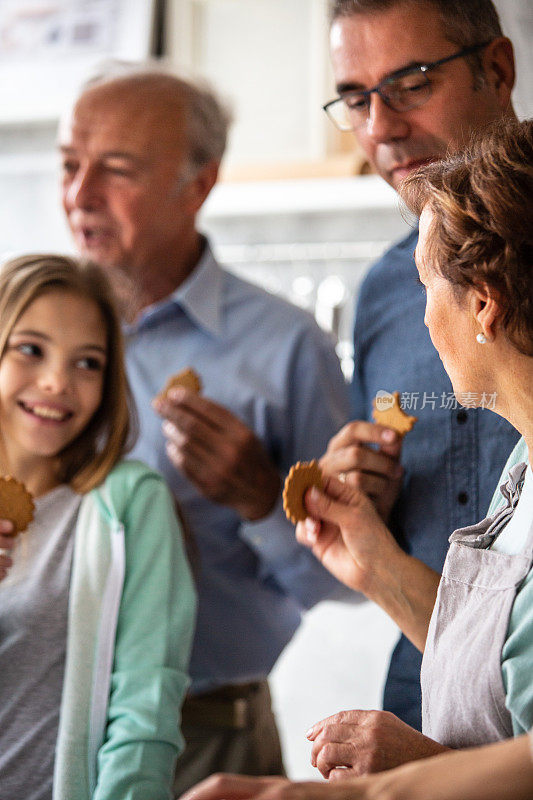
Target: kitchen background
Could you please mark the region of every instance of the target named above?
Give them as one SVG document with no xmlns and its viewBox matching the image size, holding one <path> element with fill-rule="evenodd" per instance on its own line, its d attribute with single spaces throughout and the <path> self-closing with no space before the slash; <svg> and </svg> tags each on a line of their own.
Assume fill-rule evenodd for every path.
<svg viewBox="0 0 533 800">
<path fill-rule="evenodd" d="M 336 133 L 325 118 L 320 106 L 335 95 L 327 57 L 326 0 L 35 0 L 0 0 L 0 255 L 29 250 L 71 250 L 71 244 L 58 207 L 54 138 L 58 118 L 76 85 L 105 57 L 135 60 L 156 54 L 182 73 L 209 78 L 234 109 L 235 123 L 221 181 L 205 206 L 200 225 L 211 237 L 220 259 L 236 272 L 314 312 L 319 323 L 336 337 L 338 353 L 347 379 L 351 373 L 353 309 L 358 287 L 369 264 L 407 228 L 393 191 L 369 172 L 350 135 Z M 311 722 L 343 708 L 378 708 L 388 656 L 396 635 L 395 628 L 379 610 L 365 603 L 348 604 L 327 602 L 308 613 L 302 627 L 276 665 L 272 678 L 274 701 L 282 729 L 288 773 L 295 777 L 313 776 L 305 733 Z M 495 0 L 505 29 L 516 45 L 519 78 L 514 100 L 521 117 L 533 115 L 532 65 L 533 0 Z"/>
</svg>

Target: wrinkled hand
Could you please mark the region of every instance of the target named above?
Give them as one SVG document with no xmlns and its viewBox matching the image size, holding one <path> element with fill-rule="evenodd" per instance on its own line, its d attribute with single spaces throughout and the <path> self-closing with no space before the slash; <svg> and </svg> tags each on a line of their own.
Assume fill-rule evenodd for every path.
<svg viewBox="0 0 533 800">
<path fill-rule="evenodd" d="M 345 481 L 348 485 L 361 489 L 371 498 L 383 520 L 388 522 L 392 508 L 399 494 L 402 482 L 403 470 L 399 461 L 402 444 L 402 439 L 395 431 L 370 422 L 360 421 L 352 421 L 345 426 L 330 440 L 326 452 L 319 462 L 324 473 L 334 475 Z M 378 445 L 378 449 L 368 446 L 372 444 Z"/>
<path fill-rule="evenodd" d="M 447 748 L 430 739 L 408 725 L 389 712 L 352 710 L 338 713 L 318 722 L 308 731 L 307 736 L 313 743 L 311 762 L 325 778 L 332 780 L 342 780 L 391 769 L 404 763 L 446 752 Z"/>
<path fill-rule="evenodd" d="M 249 428 L 226 409 L 181 387 L 170 391 L 168 399 L 153 401 L 154 409 L 164 418 L 163 431 L 167 441 L 167 455 L 171 461 L 199 490 L 209 500 L 232 507 L 243 519 L 258 520 L 269 514 L 278 499 L 280 488 L 280 475 L 259 440 Z"/>
<path fill-rule="evenodd" d="M 278 777 L 251 777 L 239 775 L 223 774 L 215 774 L 200 783 L 184 794 L 179 800 L 247 800 L 253 798 L 257 800 L 353 800 L 353 796 L 346 791 L 347 784 L 343 783 L 332 784 L 321 782 L 293 782 L 286 778 Z"/>
<path fill-rule="evenodd" d="M 305 504 L 310 517 L 296 526 L 296 537 L 300 544 L 310 547 L 313 553 L 334 576 L 353 590 L 362 592 L 371 599 L 381 573 L 381 568 L 389 569 L 393 560 L 403 558 L 403 553 L 379 515 L 374 505 L 364 493 L 357 488 L 331 477 L 326 479 L 323 493 L 314 487 L 305 494 Z"/>
<path fill-rule="evenodd" d="M 10 520 L 0 519 L 0 581 L 6 577 L 9 569 L 13 563 L 11 556 L 9 554 L 15 545 L 16 541 L 16 536 L 13 535 L 14 526 Z"/>
</svg>

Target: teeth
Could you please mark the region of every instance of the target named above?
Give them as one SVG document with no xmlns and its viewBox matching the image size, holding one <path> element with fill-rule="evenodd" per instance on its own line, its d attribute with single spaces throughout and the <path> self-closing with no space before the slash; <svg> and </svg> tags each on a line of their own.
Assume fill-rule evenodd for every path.
<svg viewBox="0 0 533 800">
<path fill-rule="evenodd" d="M 38 405 L 33 407 L 31 410 L 37 416 L 49 419 L 58 420 L 63 420 L 67 415 L 60 411 L 46 406 L 40 406 Z"/>
</svg>

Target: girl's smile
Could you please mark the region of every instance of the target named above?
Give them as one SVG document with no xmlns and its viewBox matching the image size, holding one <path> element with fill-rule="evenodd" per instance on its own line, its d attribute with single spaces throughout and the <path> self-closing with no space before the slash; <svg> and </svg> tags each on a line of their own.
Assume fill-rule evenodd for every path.
<svg viewBox="0 0 533 800">
<path fill-rule="evenodd" d="M 46 490 L 55 485 L 57 478 L 56 458 L 87 426 L 100 405 L 107 357 L 107 341 L 106 326 L 100 311 L 93 301 L 67 290 L 53 289 L 34 300 L 18 319 L 10 334 L 0 366 L 0 424 L 3 468 L 29 485 L 46 486 Z"/>
</svg>

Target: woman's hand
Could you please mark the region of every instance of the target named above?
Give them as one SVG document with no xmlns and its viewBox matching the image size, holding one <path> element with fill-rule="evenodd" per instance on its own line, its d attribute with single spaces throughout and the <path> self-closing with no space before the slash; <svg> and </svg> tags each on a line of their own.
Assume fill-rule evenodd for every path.
<svg viewBox="0 0 533 800">
<path fill-rule="evenodd" d="M 16 537 L 14 534 L 14 528 L 13 524 L 10 520 L 0 519 L 0 581 L 4 579 L 7 575 L 9 570 L 13 563 L 10 553 L 15 545 Z"/>
<path fill-rule="evenodd" d="M 436 597 L 440 575 L 417 559 L 407 555 L 399 546 L 381 518 L 372 501 L 360 489 L 329 476 L 321 493 L 316 487 L 306 492 L 305 505 L 310 517 L 297 525 L 296 534 L 298 541 L 311 549 L 313 553 L 334 576 L 353 590 L 361 592 L 380 606 L 395 622 L 420 651 L 424 649 L 428 626 Z"/>
<path fill-rule="evenodd" d="M 382 567 L 388 567 L 391 559 L 402 558 L 402 552 L 371 501 L 360 489 L 333 477 L 327 477 L 323 493 L 313 487 L 305 496 L 305 504 L 310 517 L 296 527 L 296 535 L 299 542 L 311 549 L 313 553 L 333 575 L 352 589 L 371 597 L 376 587 Z"/>
</svg>

